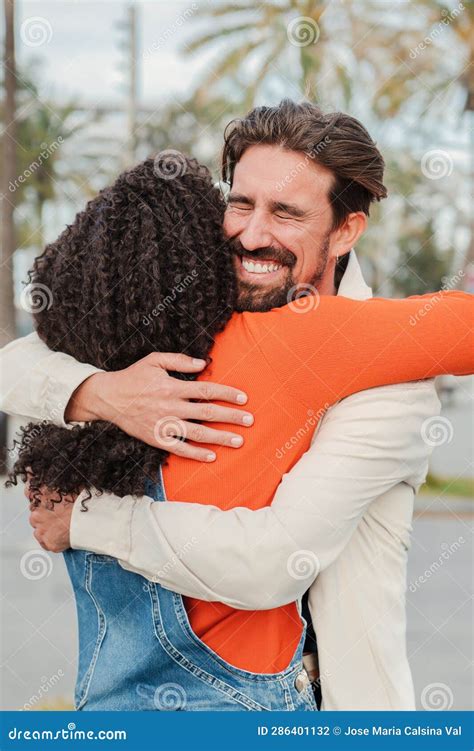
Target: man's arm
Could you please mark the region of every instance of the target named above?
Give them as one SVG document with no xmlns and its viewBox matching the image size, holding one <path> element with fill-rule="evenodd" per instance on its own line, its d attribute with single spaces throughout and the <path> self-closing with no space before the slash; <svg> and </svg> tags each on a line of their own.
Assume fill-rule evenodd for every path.
<svg viewBox="0 0 474 751">
<path fill-rule="evenodd" d="M 243 442 L 241 436 L 226 430 L 217 430 L 198 424 L 193 420 L 216 421 L 249 426 L 254 420 L 246 410 L 211 403 L 218 400 L 238 405 L 246 404 L 247 398 L 242 391 L 225 385 L 194 381 L 185 381 L 169 376 L 168 371 L 198 373 L 206 366 L 206 362 L 177 353 L 153 353 L 127 368 L 116 372 L 104 372 L 91 365 L 78 362 L 67 354 L 51 351 L 35 332 L 28 336 L 15 340 L 0 350 L 0 371 L 2 375 L 0 410 L 23 417 L 27 421 L 46 421 L 65 427 L 68 422 L 82 422 L 99 419 L 114 423 L 125 432 L 151 445 L 163 448 L 171 453 L 203 461 L 211 461 L 209 449 L 200 448 L 196 443 L 223 445 L 239 448 Z M 186 441 L 170 440 L 170 432 L 179 421 L 179 434 L 186 437 Z"/>
<path fill-rule="evenodd" d="M 29 335 L 15 340 L 0 349 L 0 371 L 2 375 L 2 386 L 0 400 L 0 410 L 13 415 L 18 415 L 26 420 L 39 421 L 46 420 L 60 426 L 66 427 L 65 412 L 72 395 L 81 383 L 93 375 L 102 372 L 94 366 L 78 362 L 68 355 L 50 350 L 34 331 Z"/>
<path fill-rule="evenodd" d="M 143 498 L 104 496 L 90 499 L 86 513 L 76 501 L 72 515 L 71 544 L 73 548 L 85 549 L 117 557 L 123 566 L 180 593 L 208 601 L 221 601 L 239 609 L 269 609 L 293 601 L 303 594 L 320 571 L 330 565 L 345 547 L 368 507 L 374 500 L 401 482 L 407 482 L 417 489 L 426 473 L 431 447 L 423 439 L 425 422 L 439 413 L 439 403 L 432 381 L 379 388 L 354 395 L 335 406 L 326 416 L 311 448 L 282 480 L 271 506 L 257 511 L 241 508 L 223 511 L 214 507 L 189 503 L 162 503 Z"/>
</svg>

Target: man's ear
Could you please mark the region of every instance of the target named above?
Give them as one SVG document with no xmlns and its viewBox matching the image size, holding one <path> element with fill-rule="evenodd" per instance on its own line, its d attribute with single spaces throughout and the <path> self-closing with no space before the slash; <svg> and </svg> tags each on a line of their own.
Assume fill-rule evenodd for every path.
<svg viewBox="0 0 474 751">
<path fill-rule="evenodd" d="M 367 227 L 368 220 L 367 215 L 363 212 L 352 212 L 346 218 L 342 225 L 332 233 L 331 254 L 332 258 L 340 257 L 347 253 L 354 247 L 358 240 L 365 231 Z"/>
</svg>

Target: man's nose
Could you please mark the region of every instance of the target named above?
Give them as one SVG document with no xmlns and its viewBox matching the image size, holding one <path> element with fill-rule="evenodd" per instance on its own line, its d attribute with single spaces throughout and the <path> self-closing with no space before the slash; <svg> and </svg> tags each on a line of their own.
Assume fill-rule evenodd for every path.
<svg viewBox="0 0 474 751">
<path fill-rule="evenodd" d="M 244 228 L 238 236 L 239 241 L 244 249 L 250 252 L 258 250 L 258 249 L 268 247 L 272 245 L 272 237 L 264 219 L 253 213 L 249 218 Z"/>
</svg>

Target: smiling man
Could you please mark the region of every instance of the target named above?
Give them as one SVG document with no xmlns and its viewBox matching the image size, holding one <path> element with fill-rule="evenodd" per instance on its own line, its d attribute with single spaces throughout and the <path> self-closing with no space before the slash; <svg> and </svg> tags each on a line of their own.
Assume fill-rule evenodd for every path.
<svg viewBox="0 0 474 751">
<path fill-rule="evenodd" d="M 316 288 L 323 294 L 334 294 L 334 263 L 329 264 L 331 236 L 330 229 L 332 221 L 329 199 L 330 188 L 333 178 L 331 173 L 320 167 L 316 176 L 311 169 L 301 170 L 291 185 L 287 184 L 283 194 L 276 200 L 275 191 L 282 174 L 292 174 L 301 162 L 300 154 L 269 145 L 255 145 L 248 149 L 237 164 L 233 177 L 233 187 L 229 196 L 224 226 L 227 235 L 235 239 L 236 271 L 239 282 L 238 306 L 240 310 L 266 310 L 286 304 L 297 290 L 304 290 L 303 284 Z M 345 231 L 355 228 L 362 231 L 365 226 L 365 218 L 353 212 Z M 285 193 L 292 197 L 292 202 L 284 201 Z"/>
<path fill-rule="evenodd" d="M 309 609 L 316 628 L 324 709 L 414 709 L 414 693 L 405 647 L 405 575 L 414 493 L 425 478 L 430 448 L 423 440 L 421 427 L 440 407 L 431 381 L 364 391 L 340 402 L 327 413 L 309 450 L 283 479 L 271 506 L 252 512 L 245 508 L 221 509 L 193 503 L 155 503 L 146 498 L 104 496 L 90 499 L 88 513 L 81 513 L 80 503 L 58 505 L 53 512 L 42 508 L 31 513 L 36 536 L 43 546 L 54 551 L 70 546 L 119 558 L 122 565 L 197 601 L 215 601 L 246 610 L 273 609 L 301 598 L 310 585 Z M 363 125 L 347 114 L 325 114 L 313 104 L 285 101 L 276 107 L 259 107 L 231 125 L 225 136 L 223 176 L 231 185 L 223 228 L 234 244 L 239 310 L 263 311 L 286 304 L 302 293 L 336 294 L 359 299 L 370 297 L 352 248 L 365 229 L 371 203 L 384 197 L 383 159 Z M 188 383 L 171 378 L 164 369 L 196 372 L 204 366 L 180 355 L 158 354 L 117 373 L 102 372 L 60 353 L 53 353 L 33 334 L 8 346 L 2 353 L 7 384 L 3 410 L 42 420 L 66 421 L 107 420 L 144 441 L 189 458 L 214 461 L 213 442 L 239 450 L 253 415 L 222 405 L 189 401 L 203 398 L 245 403 L 245 393 L 220 385 Z M 270 658 L 259 634 L 251 630 L 251 617 L 219 619 L 219 608 L 212 624 L 209 617 L 199 636 L 219 652 L 214 636 L 221 633 L 232 665 L 259 672 L 282 670 L 288 662 L 285 649 Z M 257 421 L 268 418 L 279 403 L 271 401 L 252 406 Z M 296 372 L 305 362 L 283 348 L 282 358 L 290 358 Z M 225 420 L 240 426 L 235 433 L 223 429 Z M 313 431 L 316 421 L 309 416 L 303 431 Z M 306 651 L 314 653 L 314 641 L 310 635 Z M 188 442 L 172 438 L 176 433 L 187 436 Z M 294 564 L 303 557 L 306 572 Z M 170 426 L 157 432 L 157 424 Z M 252 492 L 258 493 L 258 476 Z M 350 342 L 350 327 L 344 334 Z"/>
</svg>

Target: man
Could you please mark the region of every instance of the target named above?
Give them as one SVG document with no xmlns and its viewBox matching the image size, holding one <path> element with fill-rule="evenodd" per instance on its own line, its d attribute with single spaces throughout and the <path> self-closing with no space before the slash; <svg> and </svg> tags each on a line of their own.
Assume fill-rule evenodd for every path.
<svg viewBox="0 0 474 751">
<path fill-rule="evenodd" d="M 211 507 L 177 503 L 151 504 L 145 499 L 104 497 L 90 500 L 88 513 L 80 514 L 80 503 L 73 504 L 71 540 L 68 533 L 72 506 L 32 512 L 36 538 L 48 549 L 59 550 L 70 545 L 118 557 L 123 565 L 190 597 L 221 601 L 243 609 L 268 609 L 296 600 L 313 581 L 308 601 L 317 636 L 324 709 L 414 709 L 413 689 L 405 648 L 405 572 L 414 492 L 424 479 L 430 448 L 422 441 L 422 423 L 437 413 L 439 405 L 431 382 L 366 391 L 344 400 L 327 414 L 309 451 L 283 480 L 272 507 L 251 513 L 244 508 L 222 513 Z M 224 154 L 224 176 L 232 184 L 223 228 L 235 244 L 240 309 L 264 310 L 286 303 L 298 288 L 362 298 L 370 296 L 351 248 L 365 230 L 370 202 L 385 197 L 382 157 L 362 125 L 347 115 L 324 115 L 316 106 L 285 101 L 275 108 L 256 108 L 227 133 Z M 224 422 L 230 411 L 221 405 L 187 403 L 184 398 L 224 399 L 242 404 L 236 392 L 224 392 L 221 387 L 175 381 L 162 369 L 198 371 L 199 366 L 169 354 L 148 358 L 119 373 L 101 373 L 60 353 L 50 353 L 34 334 L 5 348 L 3 355 L 8 382 L 3 409 L 38 419 L 77 421 L 107 419 L 144 441 L 193 458 L 211 461 L 216 457 L 207 449 L 172 438 L 177 433 L 193 441 L 236 446 L 233 435 L 184 421 L 177 430 L 176 417 Z M 313 430 L 318 416 L 309 415 L 305 431 Z M 22 384 L 20 376 L 26 362 L 33 363 Z M 231 422 L 244 419 L 232 411 Z"/>
</svg>

